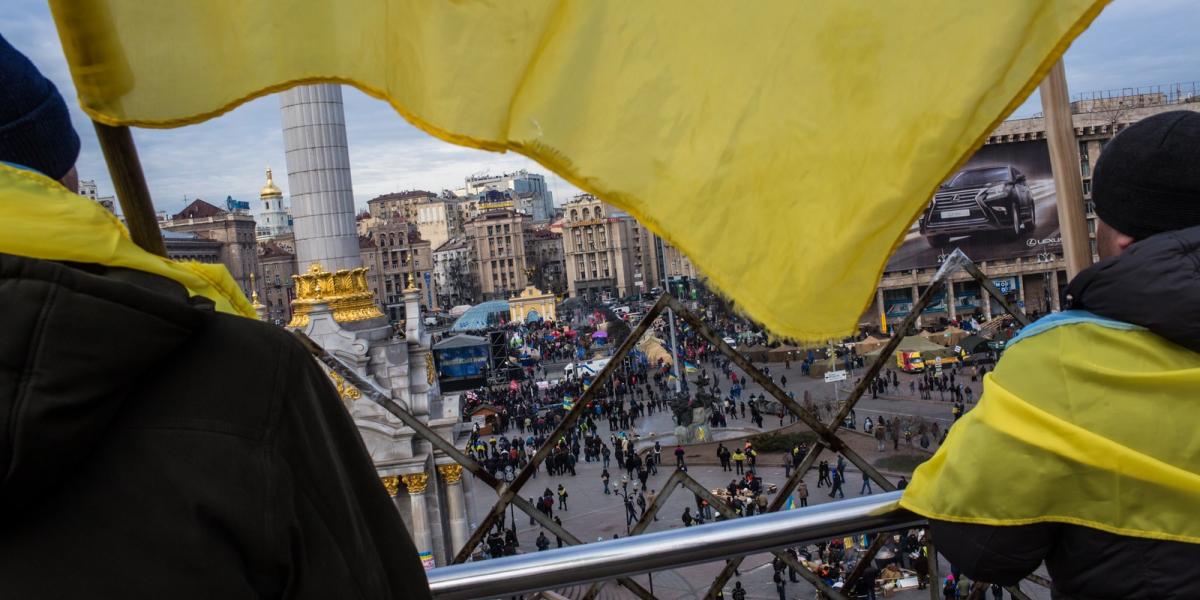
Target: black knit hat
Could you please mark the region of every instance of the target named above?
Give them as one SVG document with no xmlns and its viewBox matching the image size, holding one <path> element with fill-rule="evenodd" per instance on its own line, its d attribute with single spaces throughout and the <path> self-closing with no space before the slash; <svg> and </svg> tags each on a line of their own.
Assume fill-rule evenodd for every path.
<svg viewBox="0 0 1200 600">
<path fill-rule="evenodd" d="M 1104 148 L 1094 170 L 1092 195 L 1098 217 L 1117 231 L 1139 240 L 1157 233 L 1200 225 L 1200 113 L 1189 111 L 1172 111 L 1146 118 L 1132 125 L 1113 138 Z"/>
<path fill-rule="evenodd" d="M 25 57 L 0 36 L 0 161 L 8 162 L 34 169 L 54 179 L 60 179 L 74 167 L 80 149 L 80 140 L 71 124 L 67 106 L 55 86 Z"/>
</svg>

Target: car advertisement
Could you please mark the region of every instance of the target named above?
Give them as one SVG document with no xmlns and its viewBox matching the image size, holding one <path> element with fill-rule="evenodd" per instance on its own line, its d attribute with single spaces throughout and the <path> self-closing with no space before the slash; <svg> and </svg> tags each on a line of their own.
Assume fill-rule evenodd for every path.
<svg viewBox="0 0 1200 600">
<path fill-rule="evenodd" d="M 1062 251 L 1054 187 L 1047 144 L 1042 140 L 984 145 L 939 187 L 924 210 L 910 228 L 902 244 L 889 260 L 886 272 L 938 266 L 955 248 L 961 249 L 975 262 L 1022 257 L 1051 260 L 1053 255 Z"/>
</svg>

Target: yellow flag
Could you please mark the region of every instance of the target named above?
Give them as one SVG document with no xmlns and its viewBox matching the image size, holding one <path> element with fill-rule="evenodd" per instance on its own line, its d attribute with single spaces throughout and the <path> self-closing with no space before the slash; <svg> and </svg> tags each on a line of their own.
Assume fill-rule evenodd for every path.
<svg viewBox="0 0 1200 600">
<path fill-rule="evenodd" d="M 485 0 L 436 1 L 418 0 L 50 0 L 83 107 L 95 120 L 114 125 L 173 127 L 208 119 L 258 96 L 304 82 L 339 81 L 386 100 L 411 123 L 444 140 L 473 147 L 521 152 L 635 217 L 686 254 L 729 297 L 779 336 L 824 340 L 850 331 L 869 302 L 886 259 L 938 184 L 1037 83 L 1074 37 L 1094 18 L 1107 0 L 1012 0 L 1001 2 L 878 0 L 653 1 Z"/>
<path fill-rule="evenodd" d="M 1200 456 L 1193 428 L 1164 426 L 1164 420 L 1191 413 L 1200 384 L 1200 356 L 1139 327 L 1110 321 L 1079 311 L 1068 311 L 1047 317 L 1026 329 L 1026 337 L 1011 345 L 993 373 L 986 376 L 980 404 L 956 422 L 938 453 L 916 469 L 899 505 L 926 517 L 955 522 L 1006 526 L 1045 522 L 1071 523 L 1129 536 L 1200 544 L 1200 521 L 1194 517 L 1200 498 Z"/>
<path fill-rule="evenodd" d="M 256 319 L 256 313 L 225 267 L 221 265 L 176 261 L 149 253 L 133 243 L 126 229 L 116 217 L 96 202 L 74 193 L 42 174 L 0 163 L 0 244 L 0 252 L 46 260 L 105 265 L 152 273 L 172 280 L 184 286 L 192 296 L 203 296 L 212 300 L 219 311 Z"/>
</svg>

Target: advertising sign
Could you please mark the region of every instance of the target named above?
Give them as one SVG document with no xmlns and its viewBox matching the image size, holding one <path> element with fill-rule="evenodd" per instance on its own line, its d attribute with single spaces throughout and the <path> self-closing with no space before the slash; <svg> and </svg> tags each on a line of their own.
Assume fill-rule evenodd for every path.
<svg viewBox="0 0 1200 600">
<path fill-rule="evenodd" d="M 1054 188 L 1047 145 L 1045 140 L 984 145 L 939 187 L 924 210 L 912 225 L 905 239 L 889 261 L 885 271 L 935 267 L 956 248 L 961 248 L 974 262 L 1023 257 L 1052 259 L 1053 255 L 1062 251 Z"/>
</svg>

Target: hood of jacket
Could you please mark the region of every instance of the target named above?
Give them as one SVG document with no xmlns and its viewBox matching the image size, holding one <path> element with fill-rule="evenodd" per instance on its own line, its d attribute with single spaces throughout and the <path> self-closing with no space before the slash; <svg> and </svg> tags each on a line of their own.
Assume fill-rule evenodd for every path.
<svg viewBox="0 0 1200 600">
<path fill-rule="evenodd" d="M 212 302 L 204 298 L 190 299 L 185 287 L 164 278 L 136 271 L 92 265 L 72 265 L 0 253 L 0 376 L 0 523 L 20 515 L 12 510 L 29 504 L 53 486 L 70 485 L 71 473 L 106 434 L 130 392 L 201 325 L 204 310 L 212 310 Z"/>
<path fill-rule="evenodd" d="M 1101 261 L 1079 273 L 1068 286 L 1066 296 L 1069 308 L 1087 310 L 1104 317 L 1143 326 L 1164 338 L 1194 351 L 1200 352 L 1200 226 L 1157 234 L 1133 244 L 1120 254 Z"/>
</svg>

